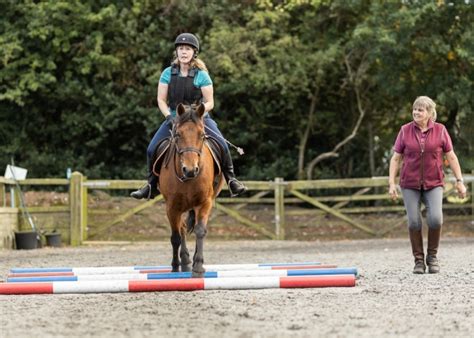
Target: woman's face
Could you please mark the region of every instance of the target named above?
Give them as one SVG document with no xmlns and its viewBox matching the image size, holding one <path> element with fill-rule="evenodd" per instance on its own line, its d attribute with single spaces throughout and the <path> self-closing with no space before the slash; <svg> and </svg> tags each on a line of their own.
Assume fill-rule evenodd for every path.
<svg viewBox="0 0 474 338">
<path fill-rule="evenodd" d="M 194 49 L 190 46 L 188 45 L 179 45 L 176 50 L 177 50 L 177 54 L 179 62 L 185 64 L 186 64 L 190 63 L 193 58 L 194 53 Z"/>
<path fill-rule="evenodd" d="M 423 125 L 427 124 L 431 116 L 430 115 L 425 107 L 421 106 L 416 106 L 415 108 L 414 106 L 412 113 L 414 122 L 418 124 L 419 125 Z"/>
</svg>

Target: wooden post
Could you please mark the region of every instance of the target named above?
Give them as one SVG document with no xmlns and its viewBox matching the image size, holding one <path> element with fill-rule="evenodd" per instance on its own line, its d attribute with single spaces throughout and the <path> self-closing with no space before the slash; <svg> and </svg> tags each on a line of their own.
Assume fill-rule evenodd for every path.
<svg viewBox="0 0 474 338">
<path fill-rule="evenodd" d="M 69 195 L 70 201 L 70 242 L 71 246 L 79 246 L 82 242 L 82 238 L 84 223 L 82 208 L 83 200 L 83 176 L 80 172 L 75 172 L 71 174 Z"/>
<path fill-rule="evenodd" d="M 284 194 L 285 190 L 283 178 L 277 177 L 275 180 L 275 231 L 277 239 L 283 240 L 285 237 L 285 223 L 284 200 Z"/>
<path fill-rule="evenodd" d="M 0 183 L 0 199 L 1 203 L 0 207 L 6 207 L 6 198 L 5 185 L 4 183 Z"/>
<path fill-rule="evenodd" d="M 83 185 L 82 186 L 82 202 L 81 206 L 82 232 L 82 241 L 87 240 L 88 234 L 88 190 L 87 186 Z M 83 182 L 87 181 L 87 177 L 83 176 Z"/>
<path fill-rule="evenodd" d="M 11 201 L 12 207 L 16 208 L 20 208 L 21 207 L 20 198 L 20 193 L 21 193 L 17 186 L 12 186 L 10 187 Z"/>
</svg>

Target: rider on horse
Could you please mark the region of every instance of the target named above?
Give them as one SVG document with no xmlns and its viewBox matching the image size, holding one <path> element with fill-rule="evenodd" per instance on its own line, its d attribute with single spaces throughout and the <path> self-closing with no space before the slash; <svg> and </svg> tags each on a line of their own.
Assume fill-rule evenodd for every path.
<svg viewBox="0 0 474 338">
<path fill-rule="evenodd" d="M 221 165 L 223 173 L 232 196 L 240 195 L 248 189 L 236 179 L 233 166 L 230 150 L 215 121 L 210 117 L 209 112 L 214 105 L 212 80 L 203 61 L 196 57 L 199 51 L 199 41 L 195 35 L 188 33 L 182 33 L 175 39 L 175 59 L 170 67 L 166 68 L 162 73 L 159 81 L 157 98 L 159 108 L 166 119 L 161 125 L 148 146 L 147 153 L 148 183 L 140 189 L 131 193 L 131 197 L 138 199 L 151 199 L 159 194 L 157 177 L 153 173 L 153 158 L 160 143 L 171 136 L 171 131 L 173 123 L 173 119 L 176 115 L 176 108 L 179 103 L 187 105 L 198 103 L 203 103 L 206 111 L 204 121 L 207 134 L 218 142 L 222 149 L 224 154 Z"/>
</svg>

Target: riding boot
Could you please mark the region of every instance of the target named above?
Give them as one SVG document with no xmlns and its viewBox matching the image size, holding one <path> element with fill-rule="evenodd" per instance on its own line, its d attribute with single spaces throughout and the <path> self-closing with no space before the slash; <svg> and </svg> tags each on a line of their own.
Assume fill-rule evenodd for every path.
<svg viewBox="0 0 474 338">
<path fill-rule="evenodd" d="M 157 177 L 153 173 L 149 173 L 148 177 L 148 181 L 143 187 L 138 190 L 131 193 L 130 196 L 136 199 L 144 199 L 146 198 L 147 200 L 154 199 L 157 195 L 161 194 L 160 193 L 157 186 Z"/>
<path fill-rule="evenodd" d="M 428 273 L 439 273 L 440 269 L 438 260 L 437 255 L 439 245 L 441 230 L 441 228 L 433 229 L 429 228 L 428 233 L 428 247 L 427 252 L 426 263 L 428 266 Z"/>
<path fill-rule="evenodd" d="M 413 272 L 415 274 L 424 274 L 426 267 L 424 261 L 424 254 L 423 245 L 422 230 L 415 230 L 409 229 L 410 240 L 413 254 L 415 263 L 415 266 Z"/>
<path fill-rule="evenodd" d="M 225 178 L 232 197 L 238 196 L 248 190 L 245 185 L 237 180 L 235 176 L 233 164 L 230 152 L 229 150 L 224 156 L 222 166 L 223 174 Z"/>
</svg>

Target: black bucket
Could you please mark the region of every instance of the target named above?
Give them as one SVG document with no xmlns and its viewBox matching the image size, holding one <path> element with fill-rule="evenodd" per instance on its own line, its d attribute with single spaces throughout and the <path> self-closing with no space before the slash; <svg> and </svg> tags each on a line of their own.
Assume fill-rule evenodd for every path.
<svg viewBox="0 0 474 338">
<path fill-rule="evenodd" d="M 20 250 L 21 249 L 35 249 L 39 247 L 38 234 L 36 231 L 27 231 L 23 232 L 15 232 L 15 238 L 16 248 Z"/>
<path fill-rule="evenodd" d="M 50 234 L 45 234 L 46 240 L 46 245 L 52 247 L 60 247 L 61 245 L 61 234 L 59 233 L 48 233 Z"/>
</svg>

